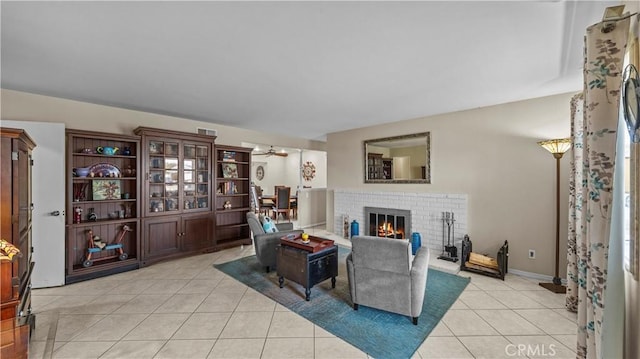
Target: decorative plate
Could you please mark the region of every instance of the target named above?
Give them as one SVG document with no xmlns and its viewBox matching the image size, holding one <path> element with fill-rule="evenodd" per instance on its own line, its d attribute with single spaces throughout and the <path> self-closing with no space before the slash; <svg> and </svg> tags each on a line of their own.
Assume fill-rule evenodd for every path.
<svg viewBox="0 0 640 359">
<path fill-rule="evenodd" d="M 108 163 L 99 163 L 91 166 L 90 169 L 89 176 L 94 175 L 91 177 L 121 177 L 121 173 L 120 169 L 116 166 Z"/>
<path fill-rule="evenodd" d="M 315 177 L 315 173 L 316 169 L 314 164 L 310 161 L 308 161 L 302 165 L 302 175 L 305 181 L 310 181 Z"/>
</svg>

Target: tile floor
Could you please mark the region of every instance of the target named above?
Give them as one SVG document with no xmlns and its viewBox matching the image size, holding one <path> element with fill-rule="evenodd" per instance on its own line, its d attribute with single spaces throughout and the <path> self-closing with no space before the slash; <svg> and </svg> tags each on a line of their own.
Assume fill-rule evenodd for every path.
<svg viewBox="0 0 640 359">
<path fill-rule="evenodd" d="M 212 265 L 253 254 L 251 245 L 157 264 L 134 271 L 60 287 L 33 290 L 33 304 L 37 324 L 30 348 L 30 358 L 333 358 L 369 358 L 366 354 L 310 322 L 215 269 Z M 510 274 L 504 281 L 461 271 L 460 275 L 471 276 L 471 282 L 434 330 L 414 354 L 413 358 L 575 358 L 576 327 L 575 315 L 564 310 L 564 296 L 547 291 L 532 280 Z M 322 230 L 309 229 L 311 233 L 332 238 L 343 244 L 349 244 L 346 240 Z M 451 262 L 431 260 L 432 264 L 451 270 Z"/>
</svg>

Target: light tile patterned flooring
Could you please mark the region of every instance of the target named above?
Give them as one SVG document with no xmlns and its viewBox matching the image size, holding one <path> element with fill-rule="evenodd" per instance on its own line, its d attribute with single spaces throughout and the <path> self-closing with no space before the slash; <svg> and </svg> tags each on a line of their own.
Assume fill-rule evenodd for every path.
<svg viewBox="0 0 640 359">
<path fill-rule="evenodd" d="M 212 265 L 254 254 L 251 245 L 157 264 L 134 271 L 60 287 L 33 290 L 33 303 L 37 325 L 30 346 L 30 358 L 343 358 L 369 358 L 366 354 L 264 296 L 216 270 Z M 414 354 L 413 358 L 575 358 L 576 328 L 575 315 L 564 310 L 564 295 L 554 294 L 539 286 L 535 281 L 510 274 L 504 281 L 461 271 L 460 275 L 471 277 L 471 282 L 434 330 Z M 348 246 L 348 241 L 322 230 L 308 229 L 313 234 L 332 238 Z M 432 265 L 440 265 L 433 259 Z"/>
</svg>

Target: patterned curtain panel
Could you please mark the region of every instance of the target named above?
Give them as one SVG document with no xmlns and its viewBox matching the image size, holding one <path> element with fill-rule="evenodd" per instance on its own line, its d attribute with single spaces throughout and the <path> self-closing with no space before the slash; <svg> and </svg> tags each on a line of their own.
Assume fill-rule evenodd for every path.
<svg viewBox="0 0 640 359">
<path fill-rule="evenodd" d="M 607 278 L 607 265 L 611 219 L 611 211 L 620 89 L 624 55 L 630 23 L 629 18 L 618 21 L 613 31 L 603 32 L 601 24 L 592 25 L 587 30 L 585 38 L 584 79 L 584 93 L 574 97 L 571 102 L 573 156 L 571 164 L 569 218 L 568 259 L 568 282 L 566 304 L 568 310 L 577 312 L 578 323 L 577 354 L 578 358 L 600 358 L 603 316 Z"/>
<path fill-rule="evenodd" d="M 572 98 L 570 102 L 571 110 L 571 122 L 572 156 L 570 164 L 569 191 L 568 250 L 567 279 L 566 305 L 567 309 L 573 312 L 577 312 L 578 308 L 578 288 L 586 288 L 583 281 L 579 286 L 578 249 L 578 244 L 580 244 L 580 250 L 581 257 L 586 258 L 585 254 L 587 250 L 583 250 L 584 240 L 583 234 L 585 229 L 582 210 L 585 205 L 585 193 L 587 187 L 583 185 L 586 169 L 588 164 L 583 161 L 584 156 L 583 129 L 584 117 L 583 113 L 584 107 L 584 97 L 582 92 Z M 587 269 L 583 267 L 580 272 L 583 280 Z"/>
</svg>

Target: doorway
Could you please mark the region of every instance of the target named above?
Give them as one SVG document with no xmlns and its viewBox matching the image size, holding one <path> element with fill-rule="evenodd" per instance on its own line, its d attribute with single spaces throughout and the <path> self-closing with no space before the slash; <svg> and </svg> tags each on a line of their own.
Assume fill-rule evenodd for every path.
<svg viewBox="0 0 640 359">
<path fill-rule="evenodd" d="M 32 288 L 38 288 L 60 286 L 65 284 L 65 175 L 65 125 L 61 123 L 49 123 L 25 121 L 3 121 L 1 126 L 24 129 L 35 142 L 36 146 L 33 151 L 32 193 L 33 199 L 33 220 L 32 224 L 33 246 L 33 259 L 36 263 L 31 279 Z"/>
</svg>

